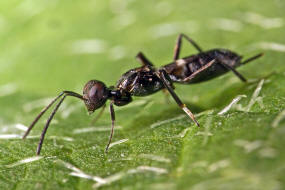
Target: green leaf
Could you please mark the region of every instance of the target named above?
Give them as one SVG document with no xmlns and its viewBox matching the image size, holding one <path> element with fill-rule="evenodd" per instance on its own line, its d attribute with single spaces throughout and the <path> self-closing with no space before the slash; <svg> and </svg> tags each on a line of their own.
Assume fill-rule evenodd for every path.
<svg viewBox="0 0 285 190">
<path fill-rule="evenodd" d="M 284 1 L 211 1 L 207 0 L 197 1 L 105 1 L 25 1 L 0 1 L 0 189 L 195 189 L 284 189 L 285 157 L 284 151 L 285 141 L 283 137 L 285 133 L 285 66 L 284 62 L 285 42 L 284 36 L 285 20 L 284 11 L 285 5 Z M 89 125 L 99 110 L 89 117 L 83 103 L 74 98 L 68 97 L 56 115 L 47 133 L 40 157 L 35 154 L 40 135 L 50 111 L 35 126 L 28 139 L 22 141 L 21 137 L 26 129 L 43 107 L 63 90 L 71 90 L 80 93 L 85 83 L 92 78 L 103 81 L 109 86 L 114 85 L 124 72 L 139 65 L 134 58 L 137 52 L 142 51 L 157 67 L 171 62 L 175 39 L 179 33 L 185 33 L 195 40 L 203 49 L 222 48 L 231 49 L 247 58 L 261 52 L 266 53 L 263 57 L 238 69 L 251 82 L 243 83 L 231 73 L 204 83 L 192 85 L 175 85 L 177 94 L 197 116 L 201 128 L 196 127 L 193 123 L 179 108 L 172 99 L 167 104 L 161 92 L 147 97 L 135 98 L 132 103 L 124 107 L 115 107 L 116 115 L 116 128 L 112 146 L 106 155 L 104 150 L 109 138 L 110 116 L 107 110 L 94 126 Z M 182 50 L 183 56 L 197 53 L 185 40 Z"/>
</svg>

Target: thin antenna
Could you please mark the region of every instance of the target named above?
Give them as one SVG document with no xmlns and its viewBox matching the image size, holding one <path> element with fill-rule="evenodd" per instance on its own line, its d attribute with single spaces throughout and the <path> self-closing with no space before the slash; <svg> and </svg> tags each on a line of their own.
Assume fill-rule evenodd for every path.
<svg viewBox="0 0 285 190">
<path fill-rule="evenodd" d="M 76 97 L 80 99 L 84 100 L 84 99 L 81 95 L 71 91 L 64 91 L 62 92 L 54 99 L 52 101 L 49 105 L 44 108 L 34 120 L 31 124 L 28 129 L 23 136 L 22 139 L 25 139 L 28 135 L 34 126 L 42 116 L 56 101 L 64 94 L 68 95 L 66 96 L 71 96 Z"/>
<path fill-rule="evenodd" d="M 66 97 L 68 95 L 64 95 L 60 101 L 56 106 L 55 108 L 48 119 L 46 124 L 42 132 L 39 143 L 38 145 L 36 154 L 39 155 L 41 150 L 45 135 L 50 123 L 58 109 Z"/>
<path fill-rule="evenodd" d="M 34 126 L 45 112 L 64 94 L 64 92 L 63 92 L 59 94 L 56 98 L 52 100 L 52 102 L 41 111 L 31 124 L 28 129 L 23 136 L 22 139 L 25 139 L 30 132 Z"/>
<path fill-rule="evenodd" d="M 44 140 L 45 135 L 50 123 L 53 118 L 55 114 L 66 97 L 67 96 L 72 96 L 78 98 L 82 100 L 85 100 L 82 95 L 79 94 L 71 91 L 63 91 L 54 99 L 53 99 L 49 105 L 44 108 L 34 120 L 25 133 L 22 138 L 25 139 L 35 125 L 42 116 L 61 96 L 63 96 L 60 101 L 56 106 L 49 117 L 45 126 L 42 132 L 41 136 L 37 149 L 37 155 L 39 155 L 41 150 L 42 145 Z"/>
</svg>

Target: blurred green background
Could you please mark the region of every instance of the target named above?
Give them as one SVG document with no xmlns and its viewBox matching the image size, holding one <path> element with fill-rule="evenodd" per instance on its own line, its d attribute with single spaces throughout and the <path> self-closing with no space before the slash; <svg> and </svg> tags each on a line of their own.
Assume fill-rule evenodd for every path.
<svg viewBox="0 0 285 190">
<path fill-rule="evenodd" d="M 268 1 L 262 0 L 212 1 L 208 0 L 194 1 L 178 0 L 174 1 L 166 0 L 162 1 L 110 0 L 105 1 L 91 0 L 80 1 L 54 0 L 33 1 L 29 0 L 0 1 L 0 189 L 90 189 L 99 187 L 103 189 L 284 189 L 285 175 L 284 139 L 285 127 L 283 122 L 285 82 L 284 78 L 285 68 L 284 60 L 285 56 L 285 0 Z M 145 98 L 135 98 L 133 103 L 123 108 L 115 108 L 118 126 L 113 142 L 123 139 L 129 140 L 110 149 L 109 155 L 103 153 L 109 134 L 110 117 L 107 110 L 95 126 L 103 126 L 103 131 L 94 131 L 87 133 L 76 133 L 76 129 L 91 127 L 90 122 L 94 116 L 87 116 L 83 103 L 71 98 L 67 99 L 47 133 L 40 160 L 25 164 L 18 161 L 35 156 L 38 138 L 33 138 L 23 141 L 17 138 L 29 124 L 45 104 L 63 90 L 71 90 L 80 93 L 85 83 L 92 78 L 103 81 L 109 86 L 114 85 L 124 72 L 140 65 L 133 57 L 141 50 L 155 65 L 160 66 L 172 61 L 174 44 L 179 33 L 185 33 L 195 40 L 204 50 L 221 47 L 233 50 L 247 58 L 263 51 L 265 56 L 239 69 L 242 74 L 250 79 L 258 79 L 266 78 L 257 102 L 247 111 L 237 108 L 222 116 L 216 114 L 239 94 L 247 95 L 239 104 L 246 108 L 258 83 L 243 84 L 231 73 L 217 79 L 201 84 L 188 86 L 176 84 L 176 92 L 195 113 L 206 111 L 199 119 L 202 127 L 198 129 L 183 114 L 174 103 L 166 104 L 161 92 Z M 87 179 L 71 176 L 72 169 L 67 167 L 68 162 L 91 176 Z M 182 49 L 182 55 L 196 54 L 196 50 L 185 42 Z M 42 118 L 31 135 L 39 135 L 45 121 Z M 89 178 L 94 175 L 106 179 L 109 183 L 105 184 Z M 155 128 L 151 128 L 157 121 L 164 121 Z M 65 140 L 61 137 L 70 137 L 73 141 Z M 140 166 L 154 167 L 147 169 Z M 277 122 L 276 126 L 271 123 Z"/>
</svg>

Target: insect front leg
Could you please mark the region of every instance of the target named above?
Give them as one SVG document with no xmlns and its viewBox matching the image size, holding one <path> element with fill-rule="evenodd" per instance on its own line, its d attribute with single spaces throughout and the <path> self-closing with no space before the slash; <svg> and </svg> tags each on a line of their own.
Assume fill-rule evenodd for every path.
<svg viewBox="0 0 285 190">
<path fill-rule="evenodd" d="M 179 34 L 179 35 L 176 42 L 174 49 L 174 55 L 173 59 L 175 62 L 178 58 L 179 59 L 180 52 L 182 44 L 182 37 L 183 37 L 191 44 L 199 51 L 199 53 L 203 52 L 203 51 L 196 42 L 186 35 L 184 34 Z"/>
<path fill-rule="evenodd" d="M 113 100 L 110 104 L 110 108 L 111 122 L 112 122 L 111 125 L 111 130 L 109 140 L 107 145 L 105 149 L 106 154 L 107 153 L 112 140 L 113 134 L 114 134 L 115 118 L 115 113 L 113 105 L 114 104 Z"/>
<path fill-rule="evenodd" d="M 165 76 L 166 74 L 167 73 L 163 70 L 160 70 L 155 73 L 157 77 L 158 77 L 169 92 L 180 108 L 194 121 L 197 126 L 199 126 L 199 124 L 195 118 L 194 114 L 190 111 L 191 110 L 187 108 L 187 107 L 180 99 L 176 94 L 171 86 L 167 80 Z"/>
</svg>

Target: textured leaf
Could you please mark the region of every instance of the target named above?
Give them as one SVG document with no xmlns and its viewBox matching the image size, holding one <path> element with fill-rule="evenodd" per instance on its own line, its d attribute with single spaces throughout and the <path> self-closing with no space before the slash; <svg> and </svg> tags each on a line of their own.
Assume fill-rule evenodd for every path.
<svg viewBox="0 0 285 190">
<path fill-rule="evenodd" d="M 285 141 L 283 137 L 285 133 L 285 76 L 284 1 L 207 1 L 121 1 L 117 0 L 105 1 L 15 1 L 0 1 L 0 189 L 170 189 L 284 189 L 285 157 L 284 151 Z M 53 120 L 45 139 L 41 155 L 36 158 L 35 153 L 40 134 L 49 113 L 44 116 L 35 127 L 28 139 L 20 140 L 21 136 L 34 118 L 49 101 L 63 90 L 71 90 L 81 93 L 83 85 L 90 79 L 97 79 L 103 81 L 109 86 L 114 85 L 124 72 L 140 65 L 133 57 L 141 50 L 157 66 L 169 63 L 172 58 L 174 43 L 178 34 L 182 32 L 190 36 L 205 49 L 221 47 L 231 49 L 247 58 L 263 51 L 265 56 L 239 69 L 251 82 L 245 84 L 241 82 L 231 73 L 205 83 L 193 85 L 176 85 L 176 92 L 198 117 L 201 127 L 197 128 L 178 107 L 172 99 L 168 104 L 161 92 L 148 97 L 136 98 L 126 107 L 115 107 L 116 115 L 116 128 L 112 146 L 107 155 L 103 152 L 109 137 L 110 117 L 107 109 L 95 126 L 89 125 L 99 110 L 93 116 L 88 116 L 83 103 L 69 96 Z M 185 40 L 181 54 L 186 55 L 197 53 Z"/>
</svg>

